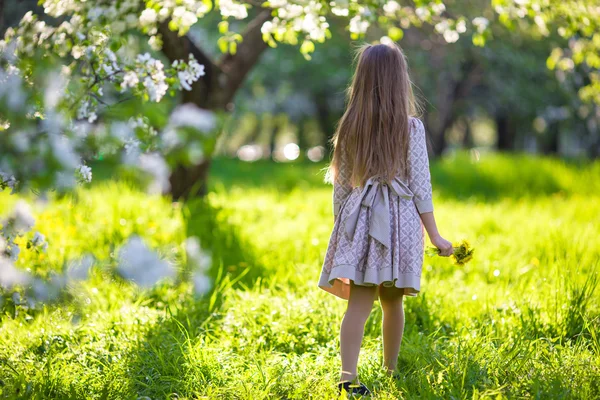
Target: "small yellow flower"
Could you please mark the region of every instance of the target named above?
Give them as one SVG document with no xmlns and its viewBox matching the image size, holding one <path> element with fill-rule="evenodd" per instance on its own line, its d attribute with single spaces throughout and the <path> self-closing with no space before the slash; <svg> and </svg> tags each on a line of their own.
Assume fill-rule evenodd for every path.
<svg viewBox="0 0 600 400">
<path fill-rule="evenodd" d="M 454 251 L 452 256 L 456 265 L 463 265 L 470 261 L 473 257 L 474 249 L 470 247 L 470 243 L 466 240 L 462 240 L 458 245 L 453 247 Z M 431 256 L 438 255 L 440 251 L 437 247 L 428 247 L 425 252 L 426 256 Z"/>
<path fill-rule="evenodd" d="M 453 256 L 455 261 L 455 264 L 459 265 L 463 265 L 472 259 L 474 251 L 474 249 L 470 248 L 470 244 L 467 240 L 463 240 L 458 246 L 454 247 L 454 252 Z"/>
</svg>

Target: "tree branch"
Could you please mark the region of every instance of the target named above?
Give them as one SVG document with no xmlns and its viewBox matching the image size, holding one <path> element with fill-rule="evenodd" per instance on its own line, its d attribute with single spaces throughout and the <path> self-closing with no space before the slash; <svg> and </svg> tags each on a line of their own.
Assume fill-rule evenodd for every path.
<svg viewBox="0 0 600 400">
<path fill-rule="evenodd" d="M 195 103 L 198 107 L 210 109 L 220 108 L 219 104 L 215 103 L 214 95 L 211 95 L 211 92 L 218 89 L 219 78 L 222 74 L 221 70 L 211 59 L 207 54 L 203 51 L 190 39 L 188 35 L 180 36 L 175 32 L 168 28 L 168 20 L 159 25 L 159 32 L 162 36 L 163 44 L 162 51 L 171 62 L 178 60 L 187 60 L 190 53 L 194 56 L 199 63 L 205 66 L 205 75 L 192 84 L 192 91 L 183 91 L 183 103 Z"/>
<path fill-rule="evenodd" d="M 4 30 L 5 32 L 4 25 L 4 0 L 0 0 L 0 35 L 1 33 L 3 37 L 4 35 Z"/>
<path fill-rule="evenodd" d="M 243 40 L 239 45 L 236 54 L 225 54 L 221 59 L 219 63 L 221 70 L 225 73 L 226 77 L 223 83 L 222 103 L 226 107 L 231 102 L 236 92 L 243 82 L 245 78 L 255 65 L 263 52 L 269 47 L 264 41 L 262 37 L 261 28 L 264 23 L 272 18 L 272 9 L 264 9 L 248 24 L 243 34 Z"/>
</svg>

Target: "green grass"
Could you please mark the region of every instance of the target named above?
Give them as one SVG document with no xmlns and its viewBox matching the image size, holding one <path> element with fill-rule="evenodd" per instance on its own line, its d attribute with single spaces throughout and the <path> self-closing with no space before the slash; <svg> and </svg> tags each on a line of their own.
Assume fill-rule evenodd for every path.
<svg viewBox="0 0 600 400">
<path fill-rule="evenodd" d="M 90 252 L 100 260 L 89 280 L 71 289 L 56 304 L 33 311 L 14 306 L 9 298 L 4 301 L 0 330 L 0 398 L 45 399 L 135 399 L 139 398 L 320 399 L 336 397 L 335 383 L 339 375 L 338 330 L 345 303 L 315 287 L 332 225 L 331 188 L 321 182 L 320 165 L 304 164 L 243 163 L 222 159 L 214 162 L 209 196 L 182 206 L 158 197 L 148 197 L 128 184 L 105 180 L 72 196 L 53 200 L 45 206 L 36 206 L 38 229 L 47 235 L 51 245 L 46 255 L 27 254 L 18 264 L 40 274 L 64 268 L 65 260 Z M 406 300 L 406 329 L 399 362 L 402 378 L 398 383 L 386 378 L 381 366 L 380 311 L 376 306 L 368 322 L 359 364 L 360 379 L 374 390 L 374 399 L 419 398 L 563 398 L 600 399 L 600 163 L 575 165 L 548 158 L 486 154 L 476 163 L 464 154 L 432 164 L 436 217 L 442 234 L 456 241 L 467 237 L 476 249 L 475 260 L 460 268 L 441 258 L 426 258 L 420 295 Z M 143 237 L 167 259 L 181 260 L 183 238 L 196 235 L 213 253 L 214 290 L 198 300 L 185 280 L 144 292 L 111 277 L 107 271 L 115 265 L 114 251 L 134 232 Z M 17 199 L 0 193 L 0 215 Z"/>
</svg>

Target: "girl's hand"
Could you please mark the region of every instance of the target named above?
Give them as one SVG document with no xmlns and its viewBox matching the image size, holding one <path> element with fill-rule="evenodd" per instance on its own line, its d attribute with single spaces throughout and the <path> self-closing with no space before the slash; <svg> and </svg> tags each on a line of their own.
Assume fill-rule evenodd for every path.
<svg viewBox="0 0 600 400">
<path fill-rule="evenodd" d="M 452 243 L 448 241 L 439 235 L 437 235 L 430 238 L 433 245 L 439 249 L 440 251 L 439 255 L 447 257 L 453 254 L 453 248 Z"/>
</svg>

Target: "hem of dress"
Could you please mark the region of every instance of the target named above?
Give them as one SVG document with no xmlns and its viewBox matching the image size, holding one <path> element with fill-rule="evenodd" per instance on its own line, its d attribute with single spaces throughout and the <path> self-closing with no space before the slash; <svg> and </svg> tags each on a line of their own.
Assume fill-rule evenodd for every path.
<svg viewBox="0 0 600 400">
<path fill-rule="evenodd" d="M 401 274 L 397 277 L 393 278 L 392 268 L 378 269 L 368 269 L 363 273 L 357 270 L 355 265 L 336 265 L 329 273 L 322 271 L 319 281 L 318 286 L 322 289 L 334 295 L 343 299 L 348 300 L 350 291 L 350 279 L 357 285 L 364 286 L 377 286 L 382 285 L 386 287 L 396 287 L 400 289 L 404 289 L 404 295 L 415 297 L 420 291 L 420 277 L 413 274 Z"/>
</svg>

